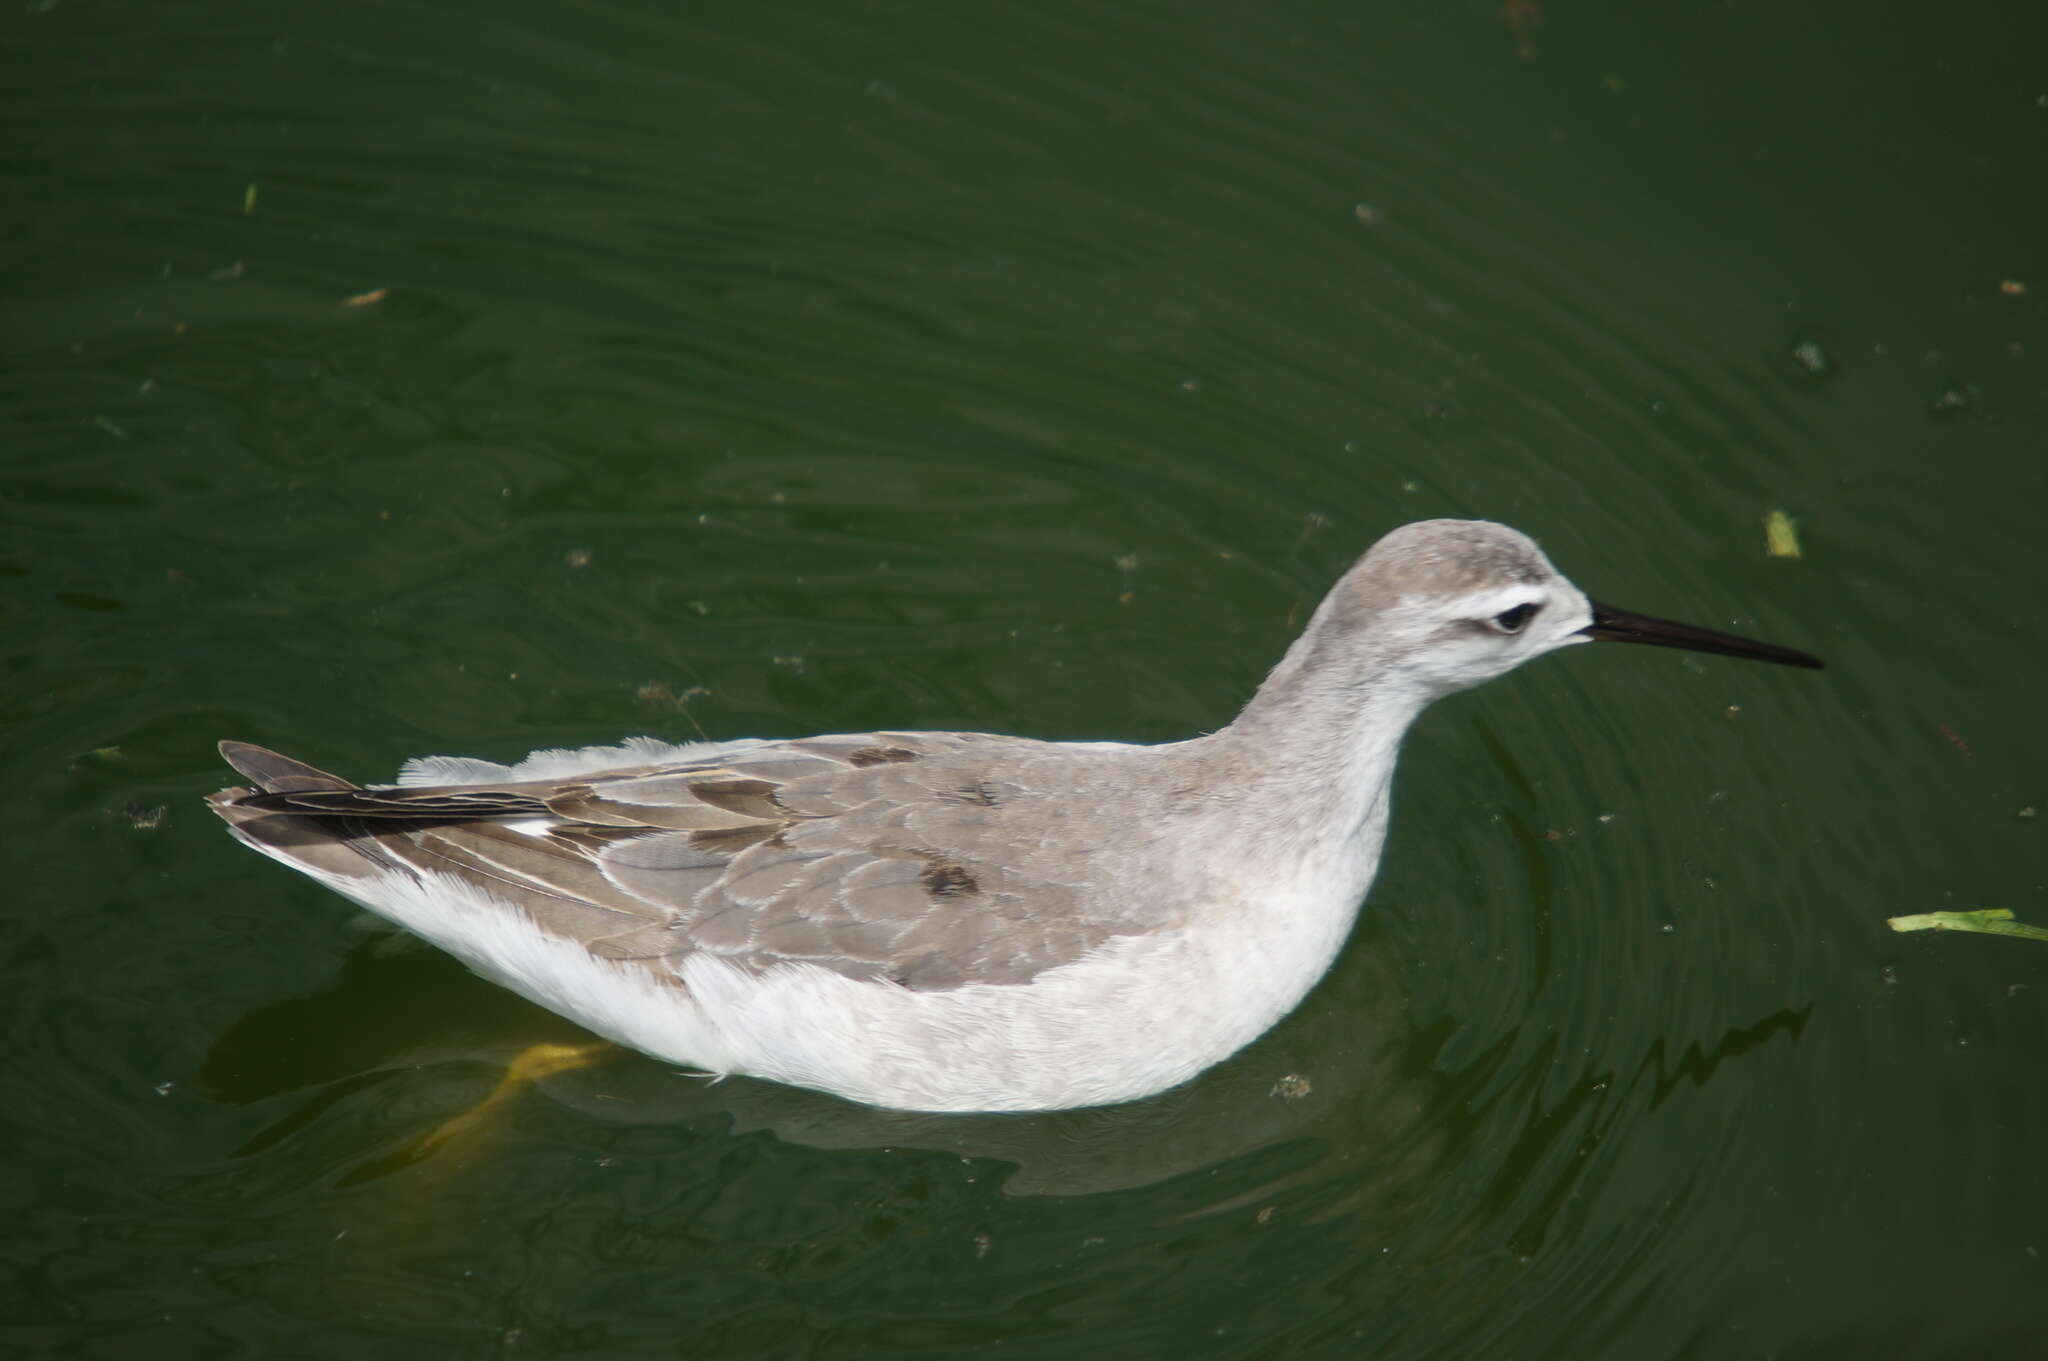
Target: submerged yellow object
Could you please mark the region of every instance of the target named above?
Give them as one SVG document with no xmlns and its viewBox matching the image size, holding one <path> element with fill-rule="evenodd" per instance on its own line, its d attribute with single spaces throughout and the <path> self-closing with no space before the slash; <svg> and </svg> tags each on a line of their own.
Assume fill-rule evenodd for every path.
<svg viewBox="0 0 2048 1361">
<path fill-rule="evenodd" d="M 341 1181 L 346 1186 L 379 1178 L 437 1155 L 461 1139 L 480 1132 L 488 1118 L 508 1104 L 525 1087 L 543 1077 L 598 1063 L 620 1051 L 608 1042 L 598 1041 L 577 1045 L 547 1043 L 530 1046 L 513 1059 L 499 1083 L 481 1101 L 352 1172 Z"/>
</svg>

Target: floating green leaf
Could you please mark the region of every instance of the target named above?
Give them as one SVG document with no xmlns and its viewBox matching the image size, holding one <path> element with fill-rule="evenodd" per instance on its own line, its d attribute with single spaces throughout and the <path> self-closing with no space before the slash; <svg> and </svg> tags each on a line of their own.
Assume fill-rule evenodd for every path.
<svg viewBox="0 0 2048 1361">
<path fill-rule="evenodd" d="M 2015 922 L 2009 909 L 1995 908 L 1957 912 L 1935 912 L 1889 918 L 1887 923 L 1894 931 L 1949 930 L 2001 935 L 2048 942 L 2048 928 Z"/>
</svg>

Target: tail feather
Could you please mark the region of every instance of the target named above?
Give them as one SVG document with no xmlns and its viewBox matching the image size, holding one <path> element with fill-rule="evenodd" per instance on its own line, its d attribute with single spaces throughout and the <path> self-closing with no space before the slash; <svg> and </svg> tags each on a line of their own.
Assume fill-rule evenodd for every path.
<svg viewBox="0 0 2048 1361">
<path fill-rule="evenodd" d="M 236 771 L 253 782 L 260 791 L 268 793 L 353 790 L 357 787 L 353 783 L 271 750 L 253 744 L 232 740 L 219 742 L 219 753 Z"/>
<path fill-rule="evenodd" d="M 334 819 L 292 815 L 261 806 L 256 802 L 277 793 L 356 790 L 355 784 L 301 762 L 252 744 L 231 740 L 220 742 L 220 753 L 236 771 L 258 786 L 226 788 L 208 796 L 208 805 L 226 822 L 232 835 L 252 848 L 297 868 L 327 877 L 364 878 L 387 872 L 391 863 L 371 839 L 356 836 L 358 828 Z"/>
</svg>

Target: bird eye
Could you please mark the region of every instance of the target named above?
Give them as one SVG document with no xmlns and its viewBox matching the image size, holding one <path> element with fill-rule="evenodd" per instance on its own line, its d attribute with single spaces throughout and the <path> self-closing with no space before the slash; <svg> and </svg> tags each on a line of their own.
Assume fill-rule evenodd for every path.
<svg viewBox="0 0 2048 1361">
<path fill-rule="evenodd" d="M 1492 621 L 1493 626 L 1501 632 L 1509 634 L 1519 633 L 1539 607 L 1532 603 L 1524 603 L 1515 606 L 1495 616 Z"/>
</svg>

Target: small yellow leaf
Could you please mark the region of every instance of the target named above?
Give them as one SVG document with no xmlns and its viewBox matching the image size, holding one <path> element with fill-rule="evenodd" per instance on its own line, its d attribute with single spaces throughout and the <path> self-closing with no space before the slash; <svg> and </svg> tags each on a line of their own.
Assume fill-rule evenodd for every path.
<svg viewBox="0 0 2048 1361">
<path fill-rule="evenodd" d="M 1783 511 L 1773 510 L 1765 518 L 1768 557 L 1800 558 L 1802 554 L 1794 520 Z"/>
</svg>

